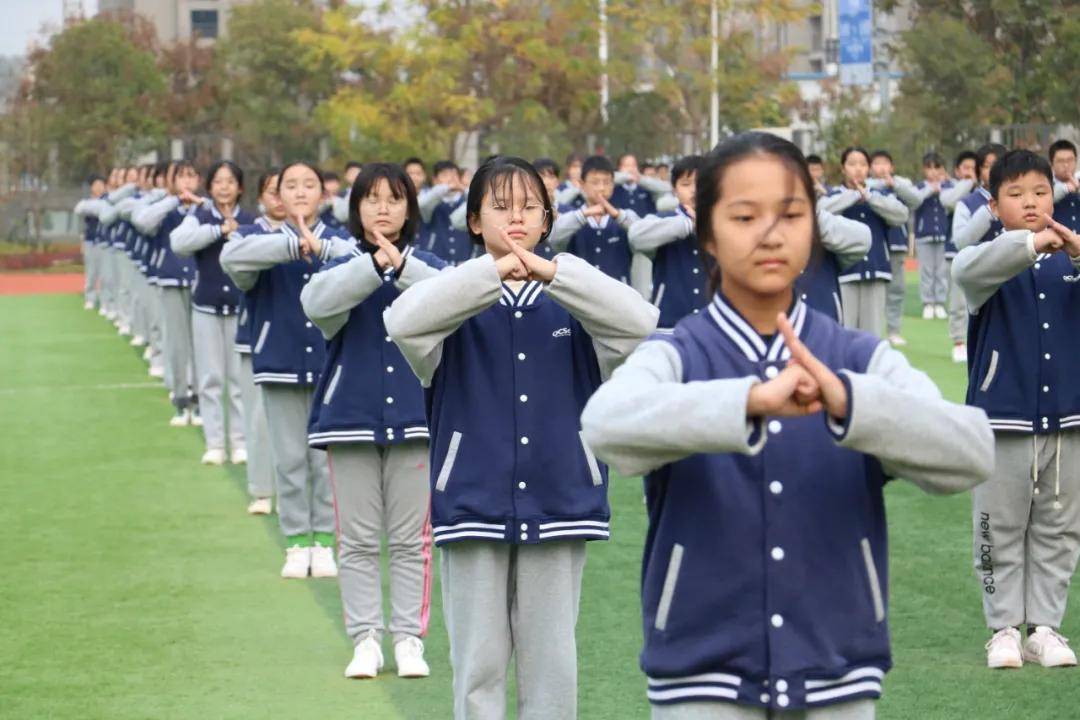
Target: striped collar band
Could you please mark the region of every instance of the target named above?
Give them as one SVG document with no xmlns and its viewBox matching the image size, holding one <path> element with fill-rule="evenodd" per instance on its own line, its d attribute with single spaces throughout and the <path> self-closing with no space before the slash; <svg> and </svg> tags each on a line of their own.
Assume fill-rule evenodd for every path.
<svg viewBox="0 0 1080 720">
<path fill-rule="evenodd" d="M 280 228 L 281 232 L 291 239 L 295 239 L 298 238 L 298 231 L 289 223 L 284 223 Z M 317 238 L 321 238 L 327 229 L 325 225 L 320 219 L 311 229 L 312 234 Z"/>
<path fill-rule="evenodd" d="M 723 297 L 720 293 L 716 293 L 708 308 L 709 315 L 723 333 L 727 335 L 731 340 L 751 362 L 786 360 L 790 359 L 790 352 L 784 343 L 783 336 L 778 331 L 768 347 L 760 335 Z M 788 314 L 796 336 L 802 337 L 806 316 L 806 304 L 797 299 L 793 309 Z"/>
<path fill-rule="evenodd" d="M 502 296 L 499 301 L 499 304 L 510 307 L 527 307 L 533 305 L 539 300 L 543 287 L 543 283 L 536 281 L 527 281 L 516 293 L 510 286 L 505 283 L 502 284 Z"/>
</svg>

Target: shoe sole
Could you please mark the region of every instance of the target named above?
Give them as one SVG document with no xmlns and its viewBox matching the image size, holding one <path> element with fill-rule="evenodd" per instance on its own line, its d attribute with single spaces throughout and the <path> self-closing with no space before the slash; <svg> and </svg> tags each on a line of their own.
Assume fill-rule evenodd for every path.
<svg viewBox="0 0 1080 720">
<path fill-rule="evenodd" d="M 398 677 L 405 679 L 419 679 L 426 678 L 430 676 L 430 670 L 428 673 L 420 674 L 404 674 L 398 671 Z"/>
<path fill-rule="evenodd" d="M 286 579 L 306 579 L 309 577 L 307 574 L 303 575 L 298 575 L 281 573 L 281 578 Z"/>
<path fill-rule="evenodd" d="M 312 578 L 338 578 L 338 573 L 334 572 L 333 574 L 323 573 L 318 573 L 312 572 L 311 575 Z"/>
<path fill-rule="evenodd" d="M 1017 661 L 1002 661 L 995 663 L 988 662 L 987 667 L 990 669 L 1017 669 L 1022 668 L 1023 664 L 1022 659 Z"/>
<path fill-rule="evenodd" d="M 349 674 L 347 673 L 343 676 L 347 679 L 360 680 L 366 680 L 375 679 L 378 673 L 377 672 L 374 674 Z"/>
<path fill-rule="evenodd" d="M 1069 662 L 1069 661 L 1053 664 L 1048 664 L 1042 663 L 1038 657 L 1025 651 L 1024 654 L 1024 661 L 1027 662 L 1040 665 L 1045 668 L 1064 667 L 1075 667 L 1078 663 L 1075 661 Z"/>
</svg>

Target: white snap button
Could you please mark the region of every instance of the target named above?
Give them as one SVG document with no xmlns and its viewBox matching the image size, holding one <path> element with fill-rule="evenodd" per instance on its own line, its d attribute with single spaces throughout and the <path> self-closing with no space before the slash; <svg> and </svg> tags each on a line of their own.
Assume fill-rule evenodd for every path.
<svg viewBox="0 0 1080 720">
<path fill-rule="evenodd" d="M 387 397 L 386 399 L 386 403 L 389 404 L 393 404 L 394 400 L 394 398 L 392 397 Z"/>
<path fill-rule="evenodd" d="M 1051 355 L 1050 353 L 1046 353 L 1044 356 L 1044 359 L 1049 360 L 1051 359 Z"/>
<path fill-rule="evenodd" d="M 385 342 L 389 342 L 388 343 L 392 341 L 390 336 L 386 335 L 388 336 L 385 336 Z"/>
<path fill-rule="evenodd" d="M 522 312 L 520 311 L 515 311 L 514 315 L 515 317 L 520 319 L 522 316 Z"/>
<path fill-rule="evenodd" d="M 1049 392 L 1049 386 L 1045 386 L 1045 384 L 1042 389 L 1044 393 Z"/>
<path fill-rule="evenodd" d="M 777 698 L 777 704 L 781 707 L 787 707 L 790 701 L 786 694 L 780 694 Z"/>
<path fill-rule="evenodd" d="M 788 689 L 788 685 L 787 681 L 783 679 L 779 679 L 776 683 L 776 690 L 780 693 L 786 693 Z"/>
<path fill-rule="evenodd" d="M 774 547 L 771 552 L 771 556 L 774 560 L 779 561 L 783 560 L 785 555 L 784 550 L 779 547 Z"/>
<path fill-rule="evenodd" d="M 529 443 L 529 438 L 525 436 L 521 437 L 520 442 L 523 445 L 528 445 Z"/>
<path fill-rule="evenodd" d="M 1034 269 L 1040 269 L 1041 265 L 1040 263 L 1036 262 L 1034 265 Z"/>
<path fill-rule="evenodd" d="M 764 704 L 768 703 L 770 699 L 770 697 L 768 693 L 762 693 L 760 696 L 760 702 Z"/>
<path fill-rule="evenodd" d="M 519 361 L 524 361 L 526 358 L 526 354 L 524 353 L 519 353 L 517 357 Z"/>
<path fill-rule="evenodd" d="M 311 353 L 313 352 L 313 348 L 309 346 L 308 345 L 305 349 L 307 353 Z"/>
<path fill-rule="evenodd" d="M 526 531 L 528 530 L 528 526 L 526 523 L 522 523 L 520 526 L 521 531 L 525 532 Z"/>
<path fill-rule="evenodd" d="M 1044 300 L 1046 297 L 1045 293 L 1041 292 L 1039 294 L 1039 298 L 1040 300 Z"/>
<path fill-rule="evenodd" d="M 781 494 L 783 487 L 782 483 L 779 481 L 772 481 L 769 485 L 769 489 L 772 494 L 777 495 Z"/>
<path fill-rule="evenodd" d="M 517 487 L 521 490 L 525 490 L 527 486 L 525 482 L 519 482 Z"/>
<path fill-rule="evenodd" d="M 308 280 L 310 277 L 310 275 L 306 273 L 302 275 L 304 280 Z"/>
<path fill-rule="evenodd" d="M 773 419 L 768 424 L 768 429 L 770 433 L 776 434 L 780 432 L 782 428 L 780 421 Z"/>
<path fill-rule="evenodd" d="M 1044 322 L 1043 325 L 1043 329 L 1049 329 L 1050 325 L 1049 324 Z"/>
<path fill-rule="evenodd" d="M 395 371 L 394 370 L 393 366 L 387 366 L 386 371 L 387 373 L 391 373 Z"/>
<path fill-rule="evenodd" d="M 779 628 L 783 626 L 784 621 L 783 617 L 779 614 L 772 614 L 770 621 L 774 628 Z"/>
<path fill-rule="evenodd" d="M 305 323 L 305 327 L 307 328 L 311 328 L 312 327 L 312 323 L 309 321 Z"/>
<path fill-rule="evenodd" d="M 528 534 L 524 532 L 520 534 L 520 539 L 524 541 L 528 539 Z"/>
<path fill-rule="evenodd" d="M 764 372 L 767 378 L 775 378 L 779 373 L 779 369 L 775 366 L 767 366 Z"/>
<path fill-rule="evenodd" d="M 524 394 L 523 394 L 519 396 L 519 398 L 520 402 L 524 403 L 528 401 L 528 396 Z"/>
</svg>

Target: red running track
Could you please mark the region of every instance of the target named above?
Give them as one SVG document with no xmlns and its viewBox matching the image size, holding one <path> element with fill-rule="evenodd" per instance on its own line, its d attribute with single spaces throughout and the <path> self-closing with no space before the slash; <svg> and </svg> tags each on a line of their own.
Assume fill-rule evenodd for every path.
<svg viewBox="0 0 1080 720">
<path fill-rule="evenodd" d="M 10 274 L 0 274 L 0 295 L 55 294 L 82 293 L 84 285 L 84 277 L 82 273 L 14 273 Z"/>
</svg>

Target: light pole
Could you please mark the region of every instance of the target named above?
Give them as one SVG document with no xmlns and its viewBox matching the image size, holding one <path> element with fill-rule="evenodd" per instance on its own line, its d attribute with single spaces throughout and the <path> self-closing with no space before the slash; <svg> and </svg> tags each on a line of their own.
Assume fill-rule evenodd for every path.
<svg viewBox="0 0 1080 720">
<path fill-rule="evenodd" d="M 710 80 L 711 84 L 710 105 L 710 149 L 716 146 L 719 141 L 719 85 L 718 80 L 719 62 L 718 53 L 719 31 L 719 19 L 718 0 L 711 0 L 710 15 Z"/>
<path fill-rule="evenodd" d="M 608 46 L 606 0 L 599 0 L 599 47 L 598 54 L 601 67 L 600 88 L 600 105 L 602 124 L 606 127 L 609 119 L 608 112 L 609 95 L 608 58 Z"/>
</svg>

